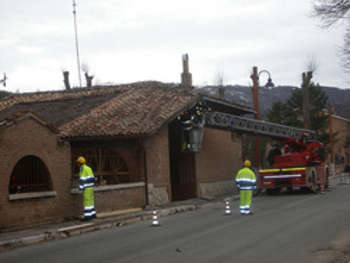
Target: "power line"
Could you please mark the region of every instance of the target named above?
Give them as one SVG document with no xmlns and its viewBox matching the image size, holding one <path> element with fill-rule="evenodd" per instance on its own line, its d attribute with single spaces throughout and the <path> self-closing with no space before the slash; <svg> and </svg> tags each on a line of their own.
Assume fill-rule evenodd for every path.
<svg viewBox="0 0 350 263">
<path fill-rule="evenodd" d="M 82 87 L 81 75 L 80 64 L 79 48 L 78 39 L 77 27 L 76 10 L 76 5 L 77 7 L 75 0 L 73 0 L 73 11 L 74 21 L 75 39 L 76 49 L 77 61 L 78 75 L 80 87 Z"/>
</svg>

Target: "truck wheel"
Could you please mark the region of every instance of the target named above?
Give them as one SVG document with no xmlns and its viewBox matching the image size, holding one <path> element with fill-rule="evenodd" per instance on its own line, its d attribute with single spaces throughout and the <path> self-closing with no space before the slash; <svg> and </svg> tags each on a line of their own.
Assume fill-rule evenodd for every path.
<svg viewBox="0 0 350 263">
<path fill-rule="evenodd" d="M 318 194 L 320 192 L 320 188 L 318 184 L 317 183 L 316 175 L 314 171 L 312 171 L 311 180 L 311 185 L 310 189 L 313 193 Z"/>
<path fill-rule="evenodd" d="M 281 189 L 279 188 L 274 188 L 272 189 L 266 189 L 266 193 L 269 195 L 275 195 L 279 193 L 280 193 Z"/>
<path fill-rule="evenodd" d="M 291 192 L 292 194 L 294 190 L 293 187 L 287 187 L 287 192 L 291 194 Z"/>
<path fill-rule="evenodd" d="M 328 190 L 329 190 L 330 186 L 329 188 L 329 169 L 330 168 L 326 167 L 326 174 L 325 185 L 325 189 Z"/>
</svg>

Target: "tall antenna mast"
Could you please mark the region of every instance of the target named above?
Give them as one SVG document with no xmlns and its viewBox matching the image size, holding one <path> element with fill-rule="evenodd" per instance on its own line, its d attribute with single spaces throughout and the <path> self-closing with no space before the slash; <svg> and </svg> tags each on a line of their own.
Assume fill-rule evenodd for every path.
<svg viewBox="0 0 350 263">
<path fill-rule="evenodd" d="M 78 75 L 80 87 L 82 87 L 81 76 L 80 64 L 79 49 L 78 38 L 77 27 L 76 10 L 76 5 L 77 7 L 75 0 L 73 0 L 73 11 L 74 21 L 75 39 L 76 49 L 77 59 Z"/>
</svg>

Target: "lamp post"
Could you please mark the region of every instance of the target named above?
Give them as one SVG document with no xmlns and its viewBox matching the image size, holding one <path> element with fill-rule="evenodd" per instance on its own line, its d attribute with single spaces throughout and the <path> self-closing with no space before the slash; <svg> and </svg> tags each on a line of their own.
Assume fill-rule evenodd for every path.
<svg viewBox="0 0 350 263">
<path fill-rule="evenodd" d="M 259 84 L 259 76 L 263 73 L 269 74 L 268 75 L 268 80 L 266 84 L 265 83 L 265 87 L 274 87 L 274 83 L 272 81 L 270 72 L 264 69 L 259 72 L 258 73 L 258 68 L 254 65 L 253 70 L 251 77 L 253 82 L 253 100 L 254 108 L 256 112 L 255 115 L 255 119 L 258 120 L 260 119 L 259 102 L 258 92 Z M 261 164 L 260 157 L 260 137 L 256 135 L 256 165 L 259 170 Z"/>
<path fill-rule="evenodd" d="M 332 104 L 328 104 L 328 119 L 329 135 L 330 153 L 329 160 L 332 174 L 334 174 L 334 165 L 335 161 L 334 154 L 334 148 L 333 131 L 333 125 L 332 116 L 334 112 L 334 109 Z"/>
</svg>

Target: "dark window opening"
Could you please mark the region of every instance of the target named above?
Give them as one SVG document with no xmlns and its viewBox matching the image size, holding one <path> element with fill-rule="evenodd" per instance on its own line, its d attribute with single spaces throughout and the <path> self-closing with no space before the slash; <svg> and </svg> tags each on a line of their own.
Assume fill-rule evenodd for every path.
<svg viewBox="0 0 350 263">
<path fill-rule="evenodd" d="M 77 187 L 79 176 L 79 168 L 76 163 L 76 159 L 80 156 L 84 156 L 87 162 L 87 165 L 91 167 L 94 173 L 97 178 L 96 186 L 113 185 L 123 183 L 127 183 L 138 182 L 141 180 L 138 176 L 130 174 L 128 167 L 125 161 L 121 158 L 119 154 L 109 149 L 95 148 L 96 149 L 83 150 L 79 150 L 75 149 L 72 155 L 73 173 L 73 179 L 72 186 Z"/>
<path fill-rule="evenodd" d="M 38 158 L 34 156 L 27 156 L 19 160 L 16 165 L 11 175 L 9 189 L 9 193 L 12 194 L 20 193 L 52 191 L 52 186 L 49 172 L 45 164 Z"/>
</svg>

